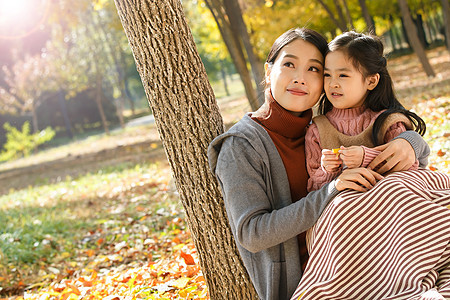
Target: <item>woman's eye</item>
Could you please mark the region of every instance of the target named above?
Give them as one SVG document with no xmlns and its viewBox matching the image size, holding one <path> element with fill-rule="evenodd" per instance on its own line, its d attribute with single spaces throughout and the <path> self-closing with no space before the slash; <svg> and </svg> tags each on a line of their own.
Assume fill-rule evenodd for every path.
<svg viewBox="0 0 450 300">
<path fill-rule="evenodd" d="M 330 77 L 330 74 L 326 73 L 324 73 L 324 77 Z"/>
<path fill-rule="evenodd" d="M 285 64 L 284 62 L 284 66 L 289 67 L 294 67 L 294 64 L 290 62 L 286 62 Z"/>
<path fill-rule="evenodd" d="M 339 77 L 348 77 L 348 76 L 344 74 L 340 74 Z"/>
<path fill-rule="evenodd" d="M 315 67 L 311 67 L 307 70 L 315 72 L 319 72 L 320 71 L 319 68 Z"/>
</svg>

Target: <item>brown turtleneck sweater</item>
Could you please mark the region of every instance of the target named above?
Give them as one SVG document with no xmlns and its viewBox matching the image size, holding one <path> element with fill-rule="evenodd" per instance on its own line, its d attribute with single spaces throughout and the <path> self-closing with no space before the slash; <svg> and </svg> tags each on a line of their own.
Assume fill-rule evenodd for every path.
<svg viewBox="0 0 450 300">
<path fill-rule="evenodd" d="M 312 115 L 312 110 L 306 111 L 299 117 L 293 115 L 286 110 L 275 101 L 270 92 L 266 92 L 266 103 L 252 115 L 252 119 L 259 123 L 265 128 L 275 145 L 283 161 L 286 170 L 290 188 L 292 202 L 296 202 L 307 194 L 307 188 L 308 176 L 306 167 L 305 152 L 305 139 L 306 127 L 310 122 Z M 300 256 L 303 271 L 308 259 L 308 255 L 305 242 L 306 231 L 298 236 L 299 240 Z"/>
</svg>

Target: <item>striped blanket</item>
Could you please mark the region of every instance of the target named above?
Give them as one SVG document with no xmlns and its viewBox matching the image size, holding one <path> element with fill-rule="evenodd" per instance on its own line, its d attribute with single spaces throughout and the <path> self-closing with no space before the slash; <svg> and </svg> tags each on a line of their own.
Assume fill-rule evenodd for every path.
<svg viewBox="0 0 450 300">
<path fill-rule="evenodd" d="M 450 299 L 450 177 L 442 173 L 424 170 L 399 172 L 389 175 L 368 192 L 343 191 L 329 204 L 316 224 L 307 232 L 307 242 L 310 255 L 308 265 L 296 291 L 291 299 L 335 300 L 342 299 Z"/>
</svg>

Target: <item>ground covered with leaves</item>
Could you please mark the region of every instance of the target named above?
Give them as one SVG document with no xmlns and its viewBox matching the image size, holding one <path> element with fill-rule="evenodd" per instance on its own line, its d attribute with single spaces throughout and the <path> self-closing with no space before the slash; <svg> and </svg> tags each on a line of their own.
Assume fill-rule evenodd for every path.
<svg viewBox="0 0 450 300">
<path fill-rule="evenodd" d="M 4 297 L 14 294 L 24 294 L 16 299 L 157 299 L 164 298 L 203 299 L 207 297 L 207 290 L 197 260 L 197 255 L 184 220 L 184 214 L 172 182 L 168 165 L 163 163 L 131 166 L 127 165 L 73 179 L 69 178 L 57 184 L 37 187 L 13 192 L 0 198 L 0 223 L 7 224 L 7 229 L 0 236 L 1 252 L 0 275 L 1 293 Z"/>
<path fill-rule="evenodd" d="M 54 182 L 49 182 L 14 190 L 0 197 L 0 224 L 5 227 L 0 232 L 0 299 L 107 299 L 111 300 L 134 299 L 208 299 L 207 288 L 198 263 L 198 257 L 185 221 L 185 215 L 173 182 L 168 164 L 163 158 L 156 161 L 124 162 L 85 174 L 61 178 Z M 412 55 L 390 61 L 393 76 L 399 91 L 399 98 L 403 100 L 406 106 L 419 114 L 427 124 L 426 139 L 432 150 L 428 168 L 450 174 L 450 96 L 449 85 L 446 79 L 450 77 L 450 60 L 448 54 L 438 49 L 439 54 L 431 53 L 432 61 L 440 79 L 426 77 L 418 70 L 405 75 L 404 66 L 417 69 L 417 62 Z M 226 124 L 235 122 L 249 109 L 245 97 L 231 97 L 218 100 Z M 96 141 L 96 149 L 101 149 L 102 144 L 109 144 L 140 136 L 138 132 L 155 135 L 155 126 L 148 126 L 109 137 L 102 137 Z M 76 151 L 77 147 L 66 147 L 61 151 Z M 80 142 L 78 148 L 86 152 L 87 146 Z M 155 148 L 162 150 L 160 144 L 154 144 Z"/>
</svg>

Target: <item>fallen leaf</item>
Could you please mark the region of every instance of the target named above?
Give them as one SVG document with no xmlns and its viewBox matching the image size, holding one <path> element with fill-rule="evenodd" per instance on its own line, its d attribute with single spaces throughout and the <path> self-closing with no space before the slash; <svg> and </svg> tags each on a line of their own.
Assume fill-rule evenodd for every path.
<svg viewBox="0 0 450 300">
<path fill-rule="evenodd" d="M 191 255 L 186 253 L 182 251 L 180 251 L 180 254 L 181 256 L 184 260 L 187 265 L 195 265 L 195 262 L 192 256 Z"/>
<path fill-rule="evenodd" d="M 186 277 L 182 277 L 178 279 L 171 283 L 171 286 L 176 287 L 179 289 L 181 289 L 185 288 L 187 284 L 190 280 L 191 279 Z"/>
</svg>

